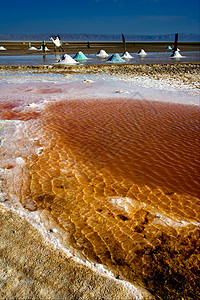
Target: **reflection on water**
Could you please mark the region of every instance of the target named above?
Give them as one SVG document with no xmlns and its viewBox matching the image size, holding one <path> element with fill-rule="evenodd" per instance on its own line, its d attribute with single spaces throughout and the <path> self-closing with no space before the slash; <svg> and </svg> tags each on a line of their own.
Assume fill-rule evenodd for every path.
<svg viewBox="0 0 200 300">
<path fill-rule="evenodd" d="M 46 63 L 47 59 L 46 54 L 43 54 L 43 63 Z"/>
<path fill-rule="evenodd" d="M 134 58 L 125 60 L 126 64 L 155 63 L 169 63 L 180 62 L 184 63 L 189 62 L 200 62 L 200 52 L 182 52 L 183 57 L 180 59 L 173 59 L 169 56 L 171 56 L 171 52 L 149 52 L 146 57 L 141 57 L 136 54 L 138 53 L 130 53 Z M 0 64 L 5 65 L 38 65 L 47 64 L 47 65 L 56 63 L 60 59 L 62 55 L 48 55 L 37 55 L 15 56 L 0 56 Z M 108 64 L 107 59 L 103 59 L 96 57 L 96 54 L 88 54 L 84 53 L 89 59 L 80 63 L 84 65 L 93 64 Z M 72 54 L 70 56 L 72 57 L 76 54 Z M 109 56 L 110 56 L 114 53 L 110 53 Z"/>
</svg>

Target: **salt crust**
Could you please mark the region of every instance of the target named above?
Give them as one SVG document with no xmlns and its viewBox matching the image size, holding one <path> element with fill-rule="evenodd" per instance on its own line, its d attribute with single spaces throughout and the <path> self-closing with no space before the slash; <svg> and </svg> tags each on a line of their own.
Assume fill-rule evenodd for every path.
<svg viewBox="0 0 200 300">
<path fill-rule="evenodd" d="M 20 203 L 16 203 L 11 205 L 3 203 L 0 203 L 1 210 L 9 210 L 18 214 L 22 218 L 26 219 L 31 225 L 39 231 L 43 239 L 47 242 L 54 246 L 54 248 L 60 250 L 64 252 L 67 258 L 71 258 L 72 259 L 79 264 L 83 265 L 89 268 L 100 276 L 104 276 L 113 280 L 121 284 L 132 293 L 136 300 L 140 300 L 144 299 L 144 295 L 149 293 L 141 287 L 137 287 L 130 283 L 125 280 L 119 279 L 121 280 L 115 278 L 112 272 L 107 269 L 104 265 L 81 259 L 74 253 L 71 253 L 69 249 L 67 249 L 61 245 L 58 239 L 54 237 L 54 232 L 56 235 L 57 230 L 53 228 L 48 232 L 41 220 L 40 216 L 40 212 L 30 212 L 24 209 Z"/>
<path fill-rule="evenodd" d="M 16 159 L 16 163 L 23 166 L 24 164 L 25 166 L 25 160 L 21 157 L 17 157 Z"/>
<path fill-rule="evenodd" d="M 183 220 L 178 220 L 174 218 L 170 218 L 161 213 L 156 209 L 155 209 L 144 203 L 141 203 L 135 200 L 131 199 L 127 197 L 113 197 L 108 199 L 112 204 L 112 205 L 116 206 L 122 210 L 128 212 L 126 213 L 131 213 L 132 209 L 136 207 L 143 207 L 145 208 L 153 214 L 154 214 L 155 217 L 154 218 L 153 223 L 158 224 L 165 226 L 176 227 L 174 228 L 183 227 L 192 224 L 196 226 L 200 226 L 200 223 L 195 221 L 187 222 Z"/>
<path fill-rule="evenodd" d="M 70 74 L 61 75 L 63 74 L 36 74 L 25 72 L 21 72 L 17 77 L 16 73 L 8 71 L 7 72 L 3 71 L 2 73 L 0 70 L 0 75 L 6 75 L 6 77 L 0 77 L 0 84 L 15 83 L 19 83 L 21 84 L 31 82 L 35 82 L 61 83 L 65 83 L 69 81 L 74 82 L 79 80 L 90 79 L 96 82 L 100 80 L 108 81 L 110 90 L 113 89 L 110 81 L 114 81 L 119 83 L 121 82 L 125 82 L 134 88 L 134 86 L 139 87 L 143 87 L 148 88 L 152 90 L 162 90 L 178 92 L 183 92 L 192 95 L 199 95 L 199 84 L 198 80 L 192 83 L 185 82 L 184 80 L 180 80 L 171 78 L 163 78 L 157 79 L 146 76 L 139 76 L 131 77 L 122 75 L 118 75 L 114 76 L 103 74 L 73 74 L 73 76 Z M 199 105 L 199 100 L 194 103 L 184 103 L 187 104 L 195 104 Z M 49 99 L 52 95 L 49 94 Z M 119 88 L 122 90 L 124 88 Z"/>
</svg>

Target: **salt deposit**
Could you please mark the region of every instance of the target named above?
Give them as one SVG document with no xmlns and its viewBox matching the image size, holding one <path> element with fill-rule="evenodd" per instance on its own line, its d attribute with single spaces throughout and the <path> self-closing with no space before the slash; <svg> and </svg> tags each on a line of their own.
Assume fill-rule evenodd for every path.
<svg viewBox="0 0 200 300">
<path fill-rule="evenodd" d="M 80 51 L 77 53 L 76 54 L 73 58 L 76 60 L 87 60 L 88 59 L 84 54 L 84 53 Z"/>
<path fill-rule="evenodd" d="M 171 46 L 167 46 L 166 49 L 167 50 L 172 50 Z"/>
<path fill-rule="evenodd" d="M 0 46 L 0 50 L 5 50 L 7 49 L 3 46 Z"/>
<path fill-rule="evenodd" d="M 59 64 L 69 64 L 70 65 L 77 64 L 77 61 L 72 58 L 72 57 L 67 54 L 64 54 L 61 59 L 56 63 Z"/>
<path fill-rule="evenodd" d="M 119 55 L 118 53 L 114 54 L 106 61 L 116 63 L 121 63 L 125 62 Z"/>
<path fill-rule="evenodd" d="M 27 50 L 34 51 L 38 49 L 35 47 L 31 47 Z"/>
<path fill-rule="evenodd" d="M 142 48 L 138 53 L 139 56 L 143 57 L 147 55 L 147 54 Z"/>
<path fill-rule="evenodd" d="M 43 47 L 42 46 L 38 49 L 36 50 L 40 51 L 43 51 Z M 44 51 L 50 51 L 46 45 Z"/>
<path fill-rule="evenodd" d="M 107 58 L 109 56 L 106 52 L 105 50 L 101 50 L 95 55 L 98 57 L 103 58 Z"/>
<path fill-rule="evenodd" d="M 121 57 L 125 59 L 129 59 L 133 58 L 129 53 L 129 51 L 128 53 L 127 51 L 123 53 Z"/>
<path fill-rule="evenodd" d="M 171 58 L 181 58 L 182 56 L 177 49 L 175 52 L 174 50 L 171 56 Z"/>
<path fill-rule="evenodd" d="M 39 50 L 35 47 L 31 46 L 31 43 L 29 41 L 29 46 L 28 50 L 33 51 L 34 51 L 37 50 L 35 51 Z"/>
</svg>

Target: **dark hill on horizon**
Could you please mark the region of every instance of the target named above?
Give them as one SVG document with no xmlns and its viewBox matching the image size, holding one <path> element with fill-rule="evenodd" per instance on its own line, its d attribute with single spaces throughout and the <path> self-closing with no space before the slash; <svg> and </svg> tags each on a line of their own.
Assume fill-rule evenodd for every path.
<svg viewBox="0 0 200 300">
<path fill-rule="evenodd" d="M 50 37 L 54 34 L 59 34 L 61 38 L 61 40 L 66 41 L 119 41 L 123 40 L 121 34 L 77 34 L 59 33 L 55 32 L 55 33 L 33 34 L 6 34 L 0 33 L 0 40 L 5 41 L 40 41 L 44 41 L 42 40 L 48 41 Z M 134 35 L 126 34 L 125 37 L 126 41 L 156 41 L 160 42 L 169 41 L 174 41 L 175 34 L 155 35 L 140 35 L 132 34 Z M 179 36 L 179 41 L 197 42 L 200 41 L 200 35 L 198 34 L 192 34 L 180 33 Z"/>
</svg>

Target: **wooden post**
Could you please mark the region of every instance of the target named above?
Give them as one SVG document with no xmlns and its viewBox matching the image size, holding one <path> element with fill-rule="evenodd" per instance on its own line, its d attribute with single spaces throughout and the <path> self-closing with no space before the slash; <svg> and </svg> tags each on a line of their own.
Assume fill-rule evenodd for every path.
<svg viewBox="0 0 200 300">
<path fill-rule="evenodd" d="M 122 33 L 122 39 L 124 46 L 124 52 L 126 52 L 126 43 L 124 35 Z"/>
<path fill-rule="evenodd" d="M 175 38 L 174 49 L 172 50 L 177 51 L 178 37 L 178 33 L 175 34 Z"/>
</svg>

